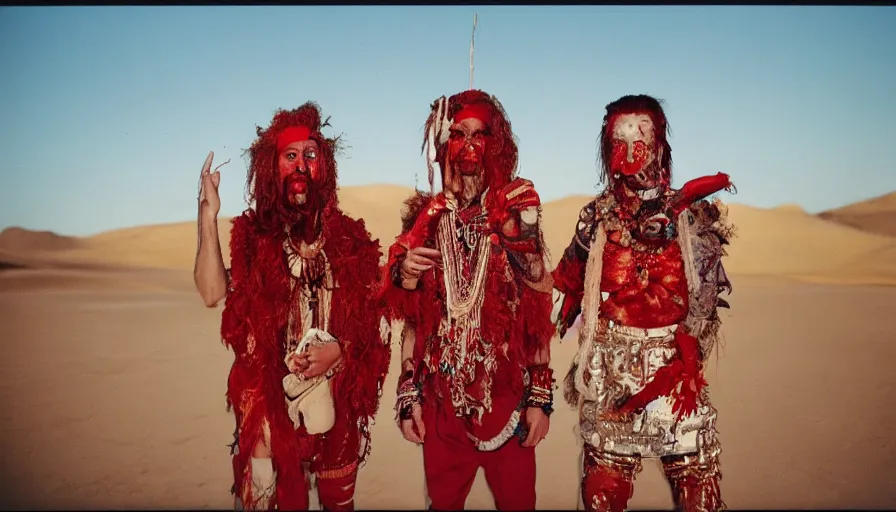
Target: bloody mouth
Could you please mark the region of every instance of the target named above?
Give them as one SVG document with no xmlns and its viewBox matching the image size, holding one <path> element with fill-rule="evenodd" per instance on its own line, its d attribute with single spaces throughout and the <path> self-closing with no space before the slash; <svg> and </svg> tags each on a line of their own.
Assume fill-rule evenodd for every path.
<svg viewBox="0 0 896 512">
<path fill-rule="evenodd" d="M 289 187 L 289 191 L 291 195 L 301 195 L 307 193 L 308 185 L 306 181 L 301 178 L 291 180 Z"/>
<path fill-rule="evenodd" d="M 310 185 L 307 177 L 299 174 L 294 174 L 287 177 L 284 182 L 284 186 L 283 190 L 289 204 L 295 207 L 300 207 L 309 193 Z"/>
</svg>

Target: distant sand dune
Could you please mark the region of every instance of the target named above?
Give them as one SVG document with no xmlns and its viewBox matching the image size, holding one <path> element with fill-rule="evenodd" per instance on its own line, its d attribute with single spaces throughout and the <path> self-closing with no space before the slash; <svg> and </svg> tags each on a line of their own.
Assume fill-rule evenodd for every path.
<svg viewBox="0 0 896 512">
<path fill-rule="evenodd" d="M 896 192 L 891 193 L 867 200 L 820 213 L 818 217 L 853 227 L 863 231 L 891 236 L 896 236 Z"/>
<path fill-rule="evenodd" d="M 896 237 L 878 233 L 871 229 L 851 227 L 841 220 L 827 220 L 821 216 L 810 215 L 797 205 L 785 205 L 768 210 L 737 204 L 729 204 L 729 220 L 736 224 L 737 234 L 725 262 L 728 271 L 735 274 L 784 276 L 814 281 L 892 285 L 896 280 Z M 48 232 L 32 232 L 18 228 L 7 229 L 0 236 L 0 261 L 20 265 L 62 266 L 107 265 L 122 267 L 192 269 L 195 254 L 197 230 L 195 221 L 161 225 L 143 226 L 111 231 L 85 238 L 64 237 Z M 392 185 L 355 186 L 340 189 L 340 205 L 350 216 L 363 218 L 373 237 L 379 240 L 384 252 L 398 234 L 403 203 L 413 192 L 412 188 Z M 543 218 L 546 243 L 555 264 L 570 241 L 579 211 L 592 197 L 581 195 L 548 202 L 543 205 Z M 896 221 L 896 193 L 832 211 L 882 222 L 891 217 Z M 222 217 L 218 222 L 225 262 L 229 264 L 230 218 Z"/>
<path fill-rule="evenodd" d="M 18 251 L 57 251 L 77 248 L 84 245 L 84 241 L 75 237 L 62 236 L 49 231 L 34 231 L 16 227 L 12 227 L 3 230 L 0 234 L 0 250 L 11 249 Z"/>
</svg>

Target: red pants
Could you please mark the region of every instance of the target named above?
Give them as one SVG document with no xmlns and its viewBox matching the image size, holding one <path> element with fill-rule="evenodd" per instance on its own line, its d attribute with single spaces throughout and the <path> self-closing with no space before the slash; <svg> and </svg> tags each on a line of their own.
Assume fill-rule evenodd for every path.
<svg viewBox="0 0 896 512">
<path fill-rule="evenodd" d="M 353 511 L 355 487 L 358 471 L 358 463 L 344 463 L 336 468 L 337 462 L 330 468 L 325 468 L 320 464 L 312 463 L 310 469 L 315 474 L 320 507 L 325 511 Z M 280 510 L 309 510 L 309 484 L 303 467 L 299 464 L 290 466 L 276 465 L 276 456 L 274 460 L 277 473 L 275 479 L 277 506 Z M 242 480 L 242 486 L 237 495 L 246 508 L 254 510 L 257 506 L 256 501 L 259 497 L 253 495 L 251 467 L 246 467 Z M 339 453 L 343 446 L 357 447 L 357 443 L 341 441 L 343 445 L 337 449 L 335 439 L 324 437 L 321 443 L 321 453 L 328 455 Z M 260 508 L 266 508 L 263 504 Z"/>
<path fill-rule="evenodd" d="M 317 474 L 317 484 L 318 496 L 321 507 L 324 511 L 354 511 L 354 493 L 357 476 L 357 466 L 347 474 L 336 477 Z"/>
<path fill-rule="evenodd" d="M 642 468 L 640 456 L 620 456 L 597 451 L 586 444 L 581 492 L 586 511 L 591 512 L 605 511 L 620 512 L 626 510 L 628 502 L 633 494 L 633 479 Z M 708 460 L 701 464 L 697 455 L 691 456 L 672 456 L 662 458 L 663 470 L 672 490 L 676 510 L 688 512 L 715 512 L 727 509 L 721 498 L 719 483 L 721 478 L 716 457 L 707 457 Z"/>
<path fill-rule="evenodd" d="M 425 479 L 432 510 L 462 510 L 475 479 L 478 469 L 483 468 L 487 483 L 492 492 L 497 510 L 534 510 L 536 503 L 535 481 L 536 477 L 535 449 L 521 447 L 518 437 L 513 437 L 503 446 L 495 451 L 487 452 L 477 450 L 467 435 L 468 428 L 463 419 L 457 417 L 452 409 L 433 401 L 423 407 L 423 418 L 426 431 L 423 446 Z"/>
<path fill-rule="evenodd" d="M 357 476 L 357 467 L 353 468 L 344 475 L 335 476 L 317 474 L 316 479 L 318 498 L 322 511 L 332 511 L 349 512 L 354 511 L 354 493 Z M 291 499 L 284 499 L 283 493 L 280 493 L 278 509 L 283 510 L 309 510 L 308 482 L 303 472 L 297 477 L 288 482 L 278 481 L 278 489 L 282 486 L 292 486 Z"/>
<path fill-rule="evenodd" d="M 279 374 L 263 373 L 258 367 L 238 359 L 231 370 L 229 394 L 237 422 L 236 443 L 238 449 L 233 452 L 233 464 L 235 480 L 235 492 L 245 508 L 252 509 L 276 506 L 279 510 L 307 510 L 309 506 L 308 483 L 302 463 L 311 462 L 310 470 L 316 475 L 319 500 L 324 510 L 353 510 L 353 499 L 357 474 L 361 434 L 344 401 L 336 401 L 336 424 L 325 434 L 310 437 L 304 429 L 297 431 L 287 415 Z M 254 496 L 252 476 L 251 455 L 259 441 L 269 445 L 275 477 L 275 498 L 268 503 L 257 503 L 261 496 Z M 264 423 L 268 423 L 270 438 L 266 438 Z"/>
</svg>

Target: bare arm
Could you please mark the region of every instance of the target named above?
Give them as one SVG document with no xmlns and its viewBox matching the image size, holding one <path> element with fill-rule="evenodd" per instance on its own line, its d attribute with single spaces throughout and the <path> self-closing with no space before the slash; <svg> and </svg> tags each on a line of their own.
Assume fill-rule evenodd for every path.
<svg viewBox="0 0 896 512">
<path fill-rule="evenodd" d="M 194 268 L 194 283 L 207 307 L 214 307 L 225 297 L 227 284 L 226 271 L 223 260 L 218 231 L 217 218 L 213 216 L 199 214 L 199 236 L 197 252 Z"/>
<path fill-rule="evenodd" d="M 549 365 L 551 358 L 551 347 L 550 343 L 546 343 L 539 348 L 531 357 L 529 362 L 529 366 Z"/>
<path fill-rule="evenodd" d="M 211 172 L 211 165 L 214 154 L 210 152 L 203 166 L 200 179 L 197 251 L 194 267 L 194 283 L 207 307 L 214 307 L 226 296 L 227 280 L 219 238 L 217 222 L 217 215 L 220 208 L 220 198 L 218 194 L 218 187 L 220 180 L 220 175 L 219 171 Z"/>
<path fill-rule="evenodd" d="M 402 375 L 408 371 L 414 372 L 416 366 L 414 362 L 415 335 L 413 327 L 406 323 L 402 326 L 401 341 L 401 365 Z"/>
</svg>

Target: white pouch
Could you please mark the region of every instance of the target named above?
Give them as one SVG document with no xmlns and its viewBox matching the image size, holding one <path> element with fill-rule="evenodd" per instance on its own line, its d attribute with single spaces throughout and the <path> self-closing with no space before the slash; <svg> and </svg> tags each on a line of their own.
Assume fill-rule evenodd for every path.
<svg viewBox="0 0 896 512">
<path fill-rule="evenodd" d="M 330 430 L 335 422 L 335 408 L 330 387 L 329 379 L 324 375 L 306 379 L 291 373 L 283 377 L 283 387 L 285 392 L 289 416 L 297 430 L 303 423 L 310 435 L 321 434 Z M 294 354 L 301 354 L 310 346 L 319 346 L 337 342 L 332 336 L 324 331 L 312 328 L 305 335 L 295 350 Z"/>
</svg>

